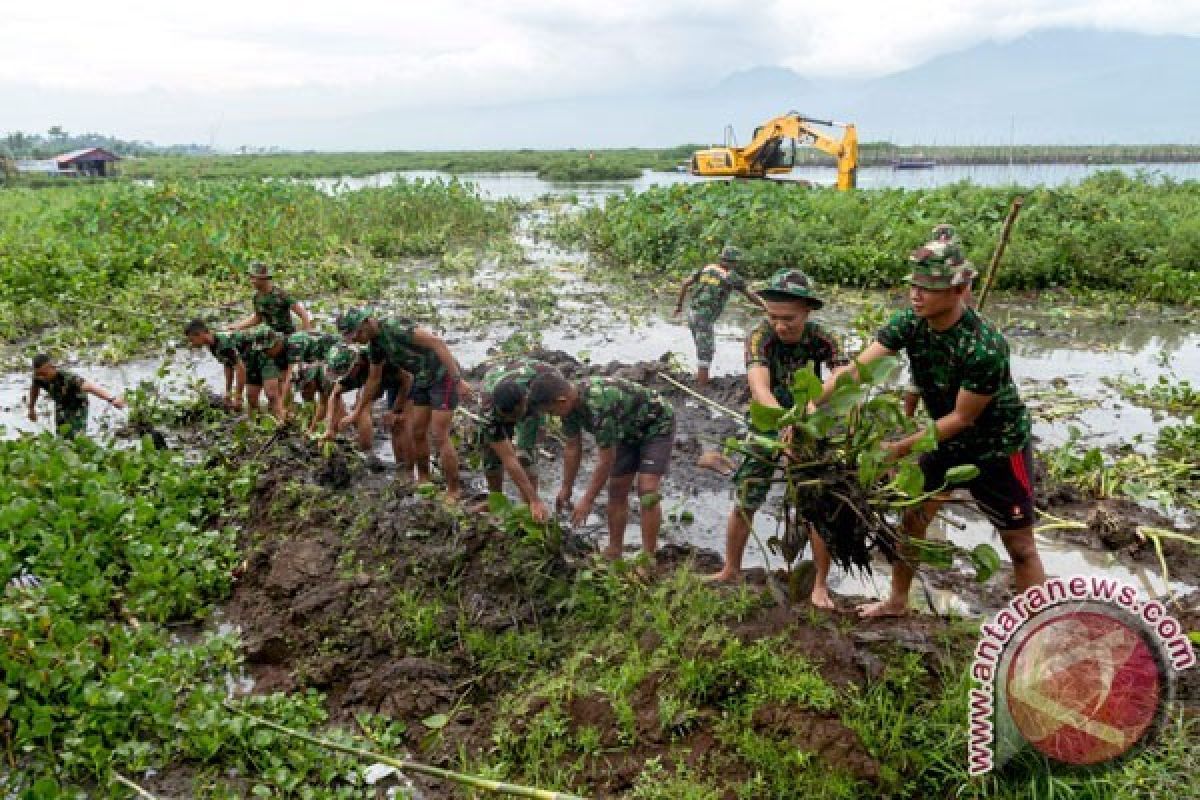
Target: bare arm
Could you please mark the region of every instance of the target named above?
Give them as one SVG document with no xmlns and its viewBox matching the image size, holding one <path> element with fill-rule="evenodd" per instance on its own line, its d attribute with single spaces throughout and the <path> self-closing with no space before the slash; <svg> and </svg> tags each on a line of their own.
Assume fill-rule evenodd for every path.
<svg viewBox="0 0 1200 800">
<path fill-rule="evenodd" d="M 37 422 L 36 404 L 40 394 L 40 387 L 35 383 L 32 382 L 28 400 L 29 404 L 28 409 L 28 418 L 32 421 Z"/>
<path fill-rule="evenodd" d="M 493 451 L 500 459 L 505 469 L 516 485 L 525 501 L 531 506 L 538 501 L 537 493 L 524 468 L 520 463 L 515 449 L 511 441 L 506 438 L 489 444 Z"/>
<path fill-rule="evenodd" d="M 568 506 L 571 501 L 571 497 L 582 459 L 582 436 L 578 434 L 567 439 L 564 446 L 563 477 L 562 485 L 556 500 L 556 509 L 560 510 Z"/>
<path fill-rule="evenodd" d="M 675 313 L 679 313 L 682 309 L 687 293 L 695 281 L 693 277 L 688 277 L 681 285 L 675 309 Z"/>
<path fill-rule="evenodd" d="M 946 415 L 935 421 L 935 432 L 939 442 L 952 438 L 972 426 L 991 401 L 993 396 L 974 393 L 961 388 L 956 397 L 955 407 Z M 914 444 L 925 435 L 924 431 L 919 431 L 893 444 L 889 448 L 897 459 L 909 454 Z"/>
<path fill-rule="evenodd" d="M 616 447 L 599 448 L 597 460 L 588 484 L 581 501 L 580 505 L 590 507 L 608 482 L 616 456 Z"/>
<path fill-rule="evenodd" d="M 305 331 L 309 331 L 313 330 L 313 325 L 311 316 L 303 304 L 296 302 L 291 306 L 291 310 L 301 321 L 301 329 Z"/>
<path fill-rule="evenodd" d="M 868 364 L 887 356 L 895 355 L 895 351 L 891 350 L 877 341 L 872 341 L 850 364 L 832 371 L 829 378 L 825 379 L 821 396 L 816 400 L 817 405 L 824 403 L 835 388 L 838 377 L 845 372 L 851 372 L 856 378 L 860 377 L 857 370 L 857 364 Z"/>
<path fill-rule="evenodd" d="M 457 362 L 444 342 L 440 338 L 424 328 L 418 327 L 413 330 L 412 340 L 415 345 L 432 350 L 453 380 L 461 381 L 461 372 Z"/>
<path fill-rule="evenodd" d="M 230 326 L 227 330 L 235 331 L 247 329 L 261 324 L 262 320 L 261 315 L 256 311 L 254 314 Z"/>
<path fill-rule="evenodd" d="M 752 365 L 747 372 L 747 378 L 753 400 L 762 405 L 779 408 L 780 406 L 771 389 L 770 382 L 770 371 L 768 367 L 761 365 Z"/>
<path fill-rule="evenodd" d="M 242 404 L 243 393 L 246 383 L 246 374 L 245 363 L 239 359 L 234 368 L 234 380 L 233 403 L 235 408 L 240 408 Z"/>
<path fill-rule="evenodd" d="M 113 405 L 118 408 L 124 408 L 126 404 L 123 399 L 109 392 L 101 386 L 89 380 L 84 380 L 82 387 L 83 391 L 98 397 Z"/>
<path fill-rule="evenodd" d="M 383 363 L 370 365 L 368 376 L 366 383 L 360 391 L 359 397 L 354 412 L 349 416 L 347 424 L 355 425 L 363 413 L 369 413 L 370 405 L 378 395 L 381 386 L 383 367 Z"/>
</svg>

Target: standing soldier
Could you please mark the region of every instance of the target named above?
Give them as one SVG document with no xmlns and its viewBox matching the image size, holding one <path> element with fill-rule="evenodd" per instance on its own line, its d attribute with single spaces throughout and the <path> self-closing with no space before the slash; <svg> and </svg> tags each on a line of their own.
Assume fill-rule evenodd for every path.
<svg viewBox="0 0 1200 800">
<path fill-rule="evenodd" d="M 564 457 L 563 484 L 556 498 L 556 511 L 571 507 L 573 489 L 582 459 L 582 430 L 586 430 L 594 435 L 599 452 L 588 486 L 571 513 L 574 526 L 583 526 L 600 492 L 608 485 L 607 520 L 610 538 L 603 557 L 615 561 L 622 557 L 629 506 L 628 496 L 636 475 L 641 511 L 642 551 L 652 564 L 655 559 L 658 533 L 661 526 L 660 484 L 669 467 L 675 433 L 674 408 L 656 392 L 632 381 L 613 377 L 590 377 L 574 385 L 558 374 L 540 374 L 531 384 L 529 401 L 536 412 L 553 414 L 563 419 L 563 431 L 567 439 Z"/>
<path fill-rule="evenodd" d="M 55 427 L 58 432 L 72 438 L 86 433 L 88 410 L 88 394 L 95 395 L 117 408 L 122 409 L 126 407 L 125 401 L 97 384 L 67 370 L 58 368 L 46 354 L 39 354 L 32 360 L 33 379 L 28 400 L 28 417 L 31 422 L 37 423 L 36 405 L 41 391 L 46 391 L 55 404 Z"/>
<path fill-rule="evenodd" d="M 835 337 L 808 316 L 824 306 L 806 274 L 797 269 L 786 269 L 776 273 L 758 293 L 765 301 L 768 318 L 754 328 L 746 339 L 745 352 L 747 379 L 753 399 L 762 405 L 787 409 L 794 405 L 791 387 L 794 372 L 811 364 L 819 377 L 822 365 L 832 370 L 845 364 Z M 767 498 L 777 466 L 779 455 L 766 448 L 750 446 L 735 474 L 736 502 L 727 524 L 726 564 L 711 580 L 730 582 L 740 580 L 742 558 L 752 527 L 754 515 Z M 823 608 L 834 608 L 827 583 L 831 559 L 823 540 L 809 528 L 816 573 L 811 598 L 812 605 Z M 781 434 L 785 442 L 791 441 L 791 430 Z"/>
<path fill-rule="evenodd" d="M 973 463 L 981 472 L 965 486 L 997 530 L 1013 562 L 1017 591 L 1043 582 L 1045 575 L 1033 535 L 1034 503 L 1032 480 L 1031 419 L 1012 378 L 1008 345 L 1002 334 L 965 302 L 973 272 L 956 248 L 935 248 L 932 242 L 911 254 L 910 308 L 893 315 L 855 362 L 862 365 L 905 350 L 922 401 L 934 421 L 938 448 L 919 457 L 926 488 L 942 486 L 949 468 Z M 889 598 L 859 608 L 861 616 L 891 616 L 906 613 L 913 571 L 908 562 L 896 561 Z M 944 500 L 931 500 L 905 513 L 901 527 L 909 537 L 921 539 Z M 895 458 L 905 457 L 925 432 L 918 432 L 887 446 Z M 826 381 L 825 396 L 833 390 L 833 380 Z"/>
<path fill-rule="evenodd" d="M 535 470 L 537 437 L 542 415 L 534 410 L 529 401 L 530 385 L 540 374 L 562 376 L 554 367 L 530 358 L 524 358 L 492 368 L 485 374 L 482 384 L 482 421 L 479 432 L 479 440 L 485 477 L 489 492 L 502 492 L 504 475 L 506 470 L 530 508 L 534 519 L 540 523 L 548 517 L 548 510 L 537 494 L 537 475 Z"/>
<path fill-rule="evenodd" d="M 697 270 L 683 282 L 674 312 L 677 316 L 681 311 L 689 289 L 694 285 L 698 284 L 692 298 L 688 313 L 688 322 L 697 350 L 697 387 L 704 388 L 708 383 L 711 362 L 715 353 L 715 323 L 723 311 L 731 292 L 736 289 L 762 309 L 766 308 L 761 298 L 746 287 L 745 279 L 736 270 L 742 258 L 739 248 L 727 245 L 721 251 L 719 264 L 709 264 Z"/>
<path fill-rule="evenodd" d="M 242 331 L 264 324 L 287 337 L 296 331 L 292 319 L 292 314 L 299 318 L 302 330 L 311 331 L 313 326 L 308 310 L 287 291 L 273 284 L 272 276 L 266 264 L 255 261 L 247 274 L 255 291 L 252 302 L 255 313 L 230 327 L 230 331 Z M 290 375 L 285 358 L 279 358 L 276 364 L 281 374 L 285 405 L 289 402 L 291 392 Z"/>
<path fill-rule="evenodd" d="M 285 339 L 281 334 L 265 325 L 246 331 L 213 332 L 204 320 L 196 318 L 183 329 L 190 347 L 206 347 L 225 368 L 226 403 L 235 410 L 240 408 L 243 387 L 245 387 L 249 410 L 257 412 L 261 390 L 265 390 L 271 415 L 281 422 L 285 419 L 282 397 L 281 371 L 278 365 L 282 361 L 286 370 L 287 359 Z"/>
<path fill-rule="evenodd" d="M 409 416 L 409 427 L 419 483 L 430 482 L 430 434 L 438 450 L 448 499 L 455 502 L 461 494 L 457 456 L 450 434 L 454 411 L 458 406 L 460 393 L 469 394 L 471 390 L 462 379 L 459 365 L 440 337 L 404 318 L 376 319 L 369 310 L 359 308 L 344 312 L 337 320 L 338 331 L 349 341 L 367 345 L 370 370 L 365 390 L 368 403 L 360 402 L 351 416 L 349 424 L 356 424 L 364 413 L 369 414 L 370 401 L 379 393 L 384 365 L 389 363 L 410 373 L 414 379 L 408 398 L 398 398 L 393 413 L 402 412 Z M 411 401 L 413 408 L 406 411 L 406 401 Z"/>
</svg>

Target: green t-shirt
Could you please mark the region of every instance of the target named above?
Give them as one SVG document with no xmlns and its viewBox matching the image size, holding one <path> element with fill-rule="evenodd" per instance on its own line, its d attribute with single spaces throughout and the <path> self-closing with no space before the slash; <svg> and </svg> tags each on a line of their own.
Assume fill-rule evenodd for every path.
<svg viewBox="0 0 1200 800">
<path fill-rule="evenodd" d="M 245 330 L 214 333 L 214 343 L 208 348 L 214 357 L 225 366 L 233 367 L 240 361 L 246 361 L 251 358 L 266 358 L 266 352 L 285 339 L 281 333 L 264 324 Z"/>
<path fill-rule="evenodd" d="M 390 364 L 410 372 L 414 377 L 415 386 L 428 386 L 445 377 L 446 371 L 444 366 L 433 350 L 414 344 L 413 334 L 417 327 L 416 322 L 402 318 L 380 320 L 380 329 L 378 335 L 371 340 L 368 346 L 368 356 L 371 364 Z"/>
<path fill-rule="evenodd" d="M 793 373 L 811 363 L 816 374 L 820 378 L 823 364 L 831 369 L 845 364 L 846 360 L 836 338 L 820 324 L 811 320 L 807 321 L 800 339 L 794 343 L 787 343 L 780 339 L 770 322 L 765 320 L 757 325 L 748 336 L 745 343 L 745 363 L 747 370 L 754 366 L 766 366 L 769 370 L 772 393 L 781 407 L 789 408 L 795 405 L 791 390 Z"/>
<path fill-rule="evenodd" d="M 939 443 L 939 449 L 973 459 L 1003 458 L 1026 447 L 1031 437 L 1031 419 L 1011 376 L 1009 347 L 1002 334 L 972 309 L 967 308 L 958 322 L 947 331 L 935 331 L 911 309 L 898 312 L 877 332 L 876 338 L 886 349 L 907 352 L 914 382 L 931 417 L 938 419 L 947 415 L 954 409 L 959 389 L 990 396 L 991 400 L 972 426 L 952 438 Z"/>
<path fill-rule="evenodd" d="M 599 448 L 609 448 L 619 443 L 636 444 L 669 433 L 673 428 L 674 408 L 654 390 L 628 380 L 619 378 L 592 376 L 577 385 L 581 397 L 578 406 L 563 419 L 563 433 L 569 437 L 578 436 L 582 429 L 592 433 Z"/>
<path fill-rule="evenodd" d="M 714 321 L 720 316 L 733 290 L 745 290 L 746 281 L 735 271 L 724 272 L 719 266 L 710 264 L 695 271 L 691 276 L 694 283 L 690 305 L 690 310 L 694 313 Z"/>
<path fill-rule="evenodd" d="M 290 334 L 287 339 L 287 355 L 289 363 L 294 364 L 324 361 L 332 347 L 340 341 L 340 337 L 331 333 L 315 333 L 302 331 Z"/>
<path fill-rule="evenodd" d="M 289 293 L 274 284 L 269 291 L 264 293 L 256 293 L 253 299 L 253 306 L 255 311 L 260 317 L 262 322 L 274 330 L 287 335 L 293 333 L 295 329 L 291 314 L 291 308 L 297 302 Z"/>
</svg>

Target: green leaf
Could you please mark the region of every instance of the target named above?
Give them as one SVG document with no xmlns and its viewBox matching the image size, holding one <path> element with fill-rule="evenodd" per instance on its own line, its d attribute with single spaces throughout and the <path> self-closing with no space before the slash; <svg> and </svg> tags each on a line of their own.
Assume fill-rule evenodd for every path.
<svg viewBox="0 0 1200 800">
<path fill-rule="evenodd" d="M 979 476 L 980 472 L 979 468 L 972 464 L 965 464 L 950 468 L 946 471 L 945 480 L 948 485 L 959 485 L 973 480 Z"/>
<path fill-rule="evenodd" d="M 935 542 L 926 540 L 910 539 L 908 545 L 919 562 L 941 569 L 950 569 L 953 565 L 953 557 L 954 553 L 953 546 L 943 542 Z"/>
<path fill-rule="evenodd" d="M 489 512 L 493 514 L 499 514 L 508 511 L 512 508 L 512 504 L 508 497 L 501 492 L 490 492 L 487 498 L 487 504 Z"/>
<path fill-rule="evenodd" d="M 931 423 L 925 429 L 924 434 L 917 440 L 914 443 L 911 450 L 912 453 L 918 455 L 930 452 L 936 449 L 938 443 L 935 424 Z"/>
<path fill-rule="evenodd" d="M 781 418 L 787 413 L 787 409 L 776 407 L 768 406 L 752 400 L 750 406 L 750 418 L 754 429 L 762 431 L 771 431 L 778 430 Z"/>
<path fill-rule="evenodd" d="M 1189 640 L 1194 644 L 1200 645 L 1200 631 L 1189 631 L 1188 636 Z"/>
<path fill-rule="evenodd" d="M 441 730 L 449 723 L 449 717 L 445 714 L 436 714 L 422 720 L 422 724 L 426 727 L 433 730 Z"/>
<path fill-rule="evenodd" d="M 820 397 L 823 389 L 823 383 L 816 375 L 811 366 L 807 366 L 802 369 L 795 371 L 792 378 L 792 392 L 795 406 L 801 408 Z"/>
<path fill-rule="evenodd" d="M 659 492 L 655 491 L 642 494 L 639 499 L 641 510 L 647 510 L 652 509 L 658 506 L 661 501 L 661 495 Z"/>
<path fill-rule="evenodd" d="M 1001 561 L 997 552 L 990 544 L 983 543 L 978 545 L 970 551 L 969 556 L 976 570 L 976 581 L 982 583 L 986 581 L 999 569 Z"/>
<path fill-rule="evenodd" d="M 893 483 L 898 490 L 910 498 L 920 495 L 924 489 L 924 475 L 917 462 L 909 460 L 901 463 Z"/>
</svg>

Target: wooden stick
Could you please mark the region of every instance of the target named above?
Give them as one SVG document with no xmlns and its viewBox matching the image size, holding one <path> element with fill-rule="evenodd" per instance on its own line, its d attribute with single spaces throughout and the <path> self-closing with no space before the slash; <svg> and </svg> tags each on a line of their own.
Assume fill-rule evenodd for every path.
<svg viewBox="0 0 1200 800">
<path fill-rule="evenodd" d="M 982 312 L 992 285 L 993 285 L 1000 261 L 1007 245 L 1013 224 L 1023 204 L 1023 197 L 1018 194 L 1013 200 L 1003 226 L 1000 237 L 992 257 L 977 305 L 977 310 Z"/>
<path fill-rule="evenodd" d="M 669 383 L 712 408 L 721 412 L 741 422 L 743 421 L 743 415 L 704 396 L 672 378 L 667 374 L 659 371 L 658 376 Z"/>
<path fill-rule="evenodd" d="M 152 794 L 121 774 L 114 771 L 112 774 L 114 780 L 130 789 L 137 796 L 146 800 L 158 800 L 156 796 Z"/>
</svg>

